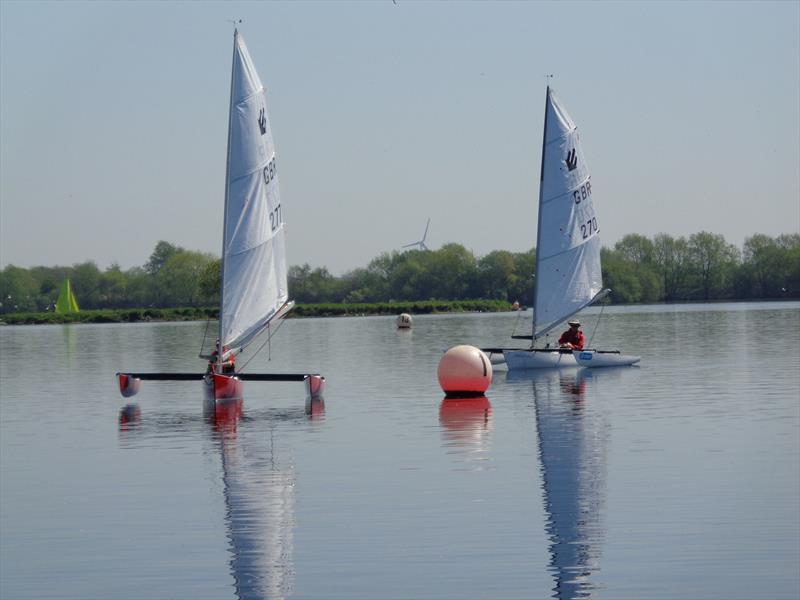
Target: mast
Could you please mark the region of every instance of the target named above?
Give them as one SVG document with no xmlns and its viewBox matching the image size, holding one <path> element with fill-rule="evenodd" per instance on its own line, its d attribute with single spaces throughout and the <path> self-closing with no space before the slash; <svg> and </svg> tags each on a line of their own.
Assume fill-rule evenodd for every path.
<svg viewBox="0 0 800 600">
<path fill-rule="evenodd" d="M 220 277 L 220 301 L 219 324 L 217 339 L 220 344 L 217 354 L 217 361 L 218 371 L 221 371 L 223 359 L 222 330 L 223 324 L 224 290 L 225 254 L 228 243 L 227 236 L 227 227 L 228 205 L 230 182 L 231 122 L 232 123 L 235 66 L 238 38 L 238 29 L 235 27 L 231 69 L 230 88 L 228 133 L 226 155 L 226 165 L 224 199 L 223 238 L 222 245 Z"/>
<path fill-rule="evenodd" d="M 536 323 L 537 309 L 536 302 L 538 289 L 537 277 L 540 271 L 539 267 L 541 259 L 539 249 L 539 242 L 541 238 L 542 214 L 543 181 L 544 177 L 545 151 L 547 136 L 547 130 L 548 122 L 547 117 L 550 98 L 550 88 L 548 83 L 546 91 L 545 113 L 542 142 L 539 192 L 537 222 L 537 241 L 533 291 L 533 306 L 531 338 L 531 347 L 533 348 L 535 344 Z"/>
</svg>

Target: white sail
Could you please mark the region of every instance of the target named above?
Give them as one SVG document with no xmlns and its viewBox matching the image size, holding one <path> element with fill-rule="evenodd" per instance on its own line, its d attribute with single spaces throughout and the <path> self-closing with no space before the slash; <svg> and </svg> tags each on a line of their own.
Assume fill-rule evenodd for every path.
<svg viewBox="0 0 800 600">
<path fill-rule="evenodd" d="M 583 154 L 576 126 L 548 86 L 546 104 L 540 189 L 536 265 L 533 337 L 537 338 L 591 303 L 602 290 L 599 229 L 592 196 L 591 177 Z"/>
<path fill-rule="evenodd" d="M 220 340 L 225 347 L 244 346 L 260 331 L 288 300 L 288 293 L 283 216 L 277 178 L 275 150 L 267 110 L 265 89 L 256 71 L 242 36 L 235 31 L 231 89 L 222 264 L 222 298 L 220 320 Z"/>
</svg>

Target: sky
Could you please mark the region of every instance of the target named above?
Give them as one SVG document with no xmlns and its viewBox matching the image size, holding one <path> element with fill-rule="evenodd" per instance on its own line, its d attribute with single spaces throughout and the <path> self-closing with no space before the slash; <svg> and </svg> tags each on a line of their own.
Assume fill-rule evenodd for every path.
<svg viewBox="0 0 800 600">
<path fill-rule="evenodd" d="M 220 255 L 233 24 L 235 18 L 268 93 L 268 109 L 277 151 L 289 264 L 328 268 L 335 276 L 366 265 L 374 258 L 420 239 L 429 218 L 428 248 L 456 241 L 480 257 L 494 250 L 526 251 L 535 246 L 539 173 L 546 77 L 578 126 L 592 182 L 602 244 L 611 247 L 626 234 L 687 236 L 707 230 L 740 247 L 751 234 L 800 233 L 800 2 L 432 2 L 401 0 L 298 2 L 45 2 L 0 0 L 0 266 L 66 266 L 92 260 L 103 270 L 116 263 L 124 269 L 144 265 L 160 240 L 198 251 Z"/>
</svg>

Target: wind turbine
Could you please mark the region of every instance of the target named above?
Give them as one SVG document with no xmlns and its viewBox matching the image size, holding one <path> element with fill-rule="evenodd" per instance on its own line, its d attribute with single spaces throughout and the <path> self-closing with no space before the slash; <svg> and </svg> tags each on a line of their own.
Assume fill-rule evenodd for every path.
<svg viewBox="0 0 800 600">
<path fill-rule="evenodd" d="M 402 248 L 406 248 L 414 246 L 418 246 L 418 250 L 425 251 L 429 250 L 425 243 L 430 223 L 430 219 L 429 217 L 426 226 L 425 231 L 421 240 L 417 242 L 412 243 L 402 246 Z"/>
</svg>

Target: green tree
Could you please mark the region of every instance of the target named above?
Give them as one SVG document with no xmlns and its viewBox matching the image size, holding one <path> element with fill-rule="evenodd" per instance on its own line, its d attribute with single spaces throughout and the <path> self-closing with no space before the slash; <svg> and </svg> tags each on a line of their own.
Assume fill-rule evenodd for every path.
<svg viewBox="0 0 800 600">
<path fill-rule="evenodd" d="M 614 248 L 625 261 L 640 265 L 648 265 L 654 263 L 655 251 L 655 247 L 653 242 L 644 236 L 639 234 L 627 234 L 620 241 L 616 243 Z"/>
<path fill-rule="evenodd" d="M 126 283 L 126 296 L 125 305 L 131 307 L 150 307 L 155 305 L 157 298 L 154 277 L 145 271 L 143 267 L 134 267 L 125 271 Z"/>
<path fill-rule="evenodd" d="M 785 268 L 784 275 L 784 281 L 781 291 L 782 295 L 796 298 L 800 298 L 800 234 L 782 234 L 776 239 L 778 246 L 783 250 Z"/>
<path fill-rule="evenodd" d="M 114 263 L 104 272 L 100 276 L 98 301 L 101 307 L 118 308 L 129 306 L 127 302 L 127 291 L 128 279 L 118 264 Z"/>
<path fill-rule="evenodd" d="M 24 312 L 37 310 L 36 301 L 39 286 L 34 278 L 28 270 L 11 265 L 9 265 L 0 272 L 0 312 Z"/>
<path fill-rule="evenodd" d="M 338 281 L 325 267 L 312 269 L 307 263 L 301 266 L 291 266 L 288 271 L 288 283 L 290 296 L 298 302 L 307 303 L 331 302 L 340 300 L 336 295 Z"/>
<path fill-rule="evenodd" d="M 611 289 L 613 293 L 612 299 L 616 302 L 629 303 L 635 303 L 642 302 L 643 292 L 642 283 L 637 275 L 637 264 L 632 261 L 626 259 L 621 251 L 604 248 L 601 251 L 601 257 L 604 286 Z"/>
<path fill-rule="evenodd" d="M 159 288 L 163 295 L 163 299 L 168 306 L 197 306 L 201 297 L 200 282 L 201 276 L 208 265 L 216 259 L 212 255 L 189 251 L 181 250 L 172 255 L 162 266 L 155 277 Z"/>
<path fill-rule="evenodd" d="M 688 275 L 689 250 L 687 240 L 683 237 L 676 239 L 667 234 L 661 233 L 654 237 L 654 261 L 658 272 L 663 284 L 664 299 L 670 301 L 686 299 L 687 295 L 687 288 L 686 284 Z"/>
<path fill-rule="evenodd" d="M 427 272 L 423 264 L 423 251 L 413 250 L 404 253 L 404 258 L 398 261 L 397 265 L 393 267 L 390 282 L 390 290 L 392 299 L 399 300 L 426 300 L 431 298 L 431 291 L 428 285 Z"/>
<path fill-rule="evenodd" d="M 478 297 L 488 299 L 503 299 L 512 302 L 518 298 L 512 296 L 517 287 L 518 278 L 514 256 L 510 251 L 496 250 L 477 260 L 477 287 Z"/>
<path fill-rule="evenodd" d="M 436 251 L 422 252 L 423 265 L 427 266 L 426 281 L 426 286 L 430 291 L 430 299 L 468 299 L 470 289 L 474 287 L 477 278 L 476 261 L 473 255 L 462 245 L 449 242 Z"/>
<path fill-rule="evenodd" d="M 701 296 L 705 300 L 724 297 L 729 289 L 732 278 L 739 259 L 739 252 L 734 246 L 727 244 L 723 236 L 703 231 L 699 233 L 691 235 L 688 241 L 689 264 L 687 266 L 693 273 L 699 281 Z"/>
<path fill-rule="evenodd" d="M 800 297 L 800 246 L 800 234 L 785 234 L 775 238 L 762 234 L 757 234 L 745 240 L 743 248 L 743 262 L 740 283 L 754 297 L 765 298 Z"/>
<path fill-rule="evenodd" d="M 380 274 L 367 268 L 360 268 L 345 273 L 341 278 L 343 301 L 348 303 L 369 302 L 387 301 L 386 292 L 386 285 Z"/>
<path fill-rule="evenodd" d="M 183 249 L 168 242 L 162 240 L 157 243 L 155 248 L 144 268 L 146 272 L 153 276 L 157 275 L 171 257 L 177 253 L 183 251 Z"/>
<path fill-rule="evenodd" d="M 516 300 L 525 305 L 533 305 L 534 276 L 536 261 L 536 253 L 534 248 L 527 252 L 514 254 L 514 271 L 516 276 L 514 284 L 510 286 L 509 293 L 509 298 L 512 302 Z"/>
<path fill-rule="evenodd" d="M 100 299 L 101 293 L 101 273 L 95 262 L 88 261 L 83 263 L 74 265 L 70 277 L 74 293 L 77 299 L 78 304 L 81 308 L 88 309 L 98 308 L 102 306 Z"/>
<path fill-rule="evenodd" d="M 656 261 L 656 248 L 654 243 L 644 236 L 637 234 L 628 234 L 615 244 L 613 253 L 603 254 L 602 261 L 605 285 L 611 288 L 613 293 L 611 297 L 615 302 L 657 302 L 663 299 L 664 291 L 663 284 Z M 624 300 L 635 296 L 637 300 Z"/>
<path fill-rule="evenodd" d="M 221 289 L 221 259 L 217 258 L 209 262 L 202 271 L 199 282 L 199 289 L 200 295 L 204 302 L 211 304 L 218 304 L 220 299 Z"/>
</svg>

